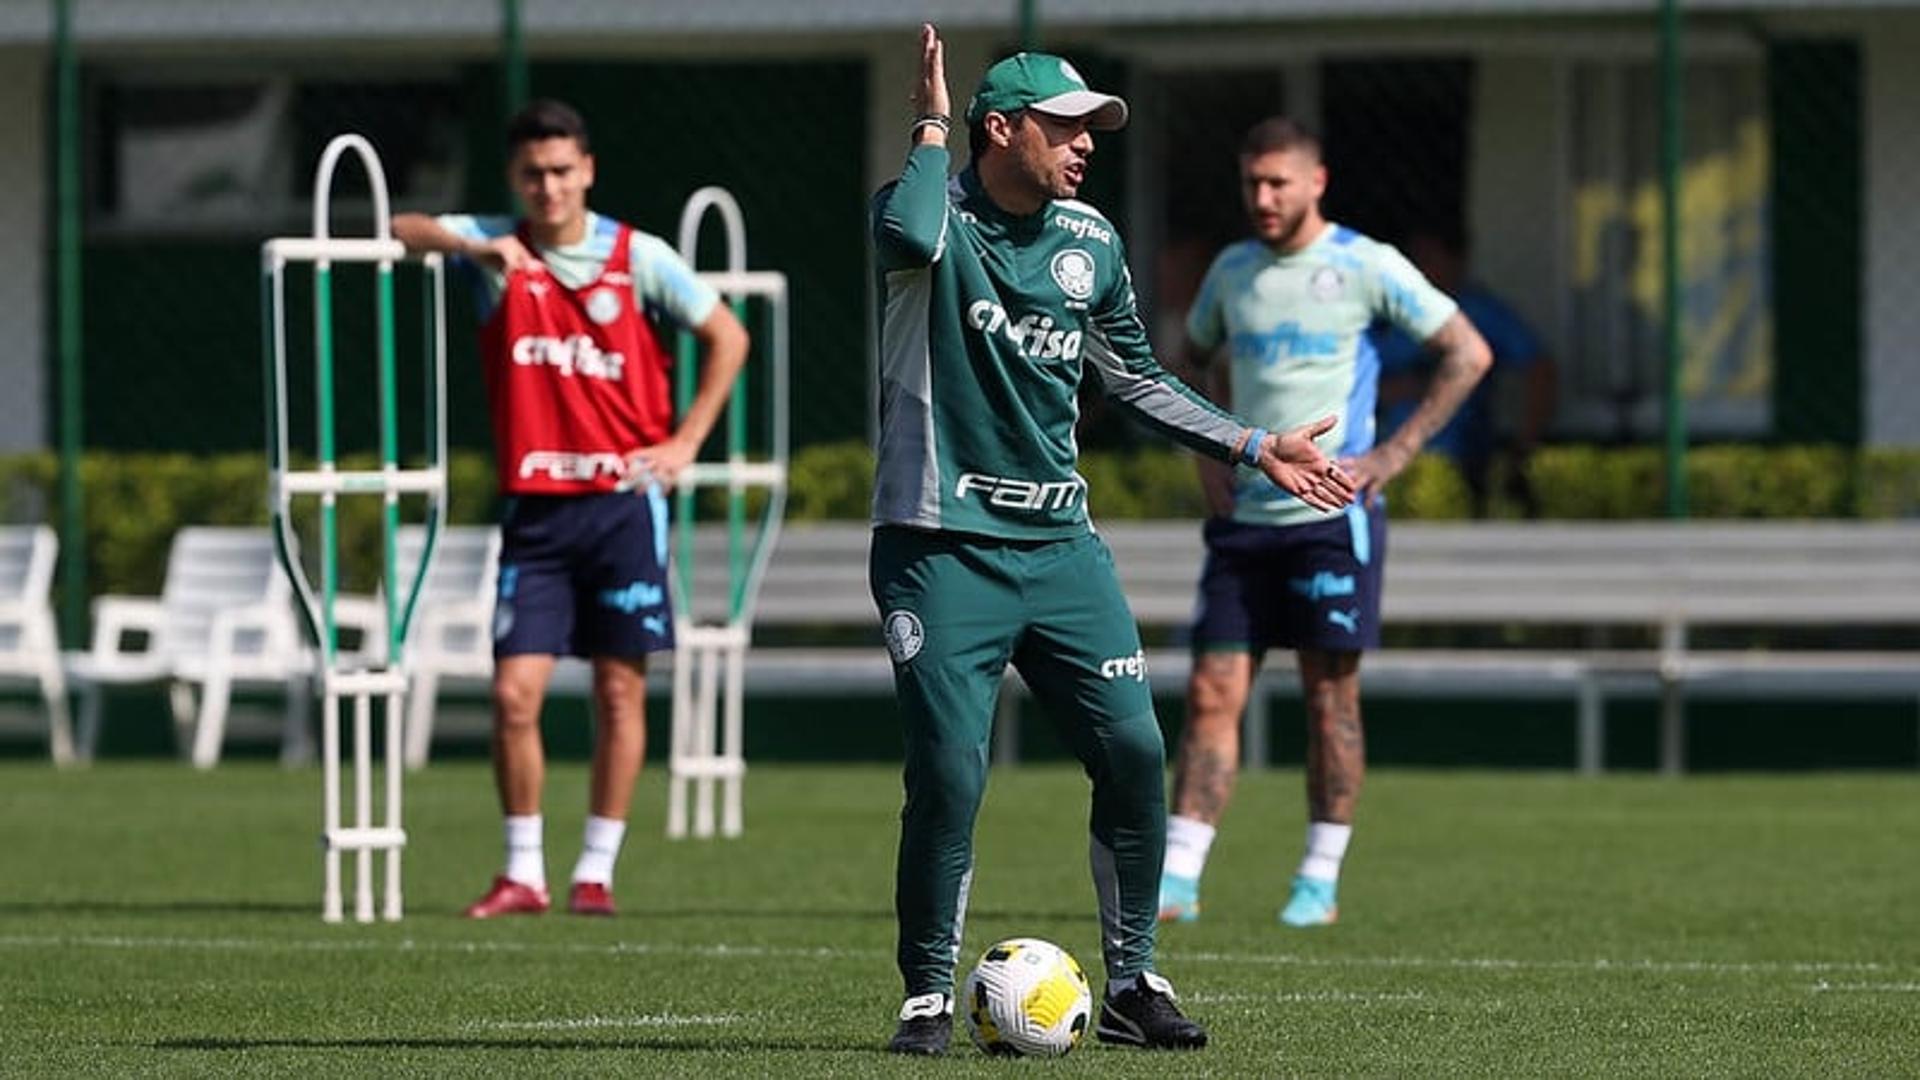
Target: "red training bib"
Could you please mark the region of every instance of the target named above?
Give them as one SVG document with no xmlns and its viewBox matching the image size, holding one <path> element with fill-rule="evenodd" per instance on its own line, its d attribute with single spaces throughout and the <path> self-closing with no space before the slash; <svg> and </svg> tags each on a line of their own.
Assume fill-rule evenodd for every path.
<svg viewBox="0 0 1920 1080">
<path fill-rule="evenodd" d="M 600 277 L 576 290 L 560 284 L 543 265 L 509 273 L 499 303 L 482 328 L 483 365 L 492 418 L 501 492 L 508 494 L 578 494 L 614 490 L 624 475 L 626 454 L 664 440 L 670 434 L 669 359 L 649 321 L 636 309 L 629 258 L 630 227 L 621 224 Z M 518 235 L 530 252 L 535 250 L 523 224 Z"/>
</svg>

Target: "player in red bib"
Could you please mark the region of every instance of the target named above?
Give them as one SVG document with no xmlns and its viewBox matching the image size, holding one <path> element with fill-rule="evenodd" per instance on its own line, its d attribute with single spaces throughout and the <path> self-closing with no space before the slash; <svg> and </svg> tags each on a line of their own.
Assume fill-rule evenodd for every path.
<svg viewBox="0 0 1920 1080">
<path fill-rule="evenodd" d="M 538 718 L 558 655 L 591 659 L 595 726 L 589 815 L 581 856 L 573 872 L 569 908 L 578 914 L 613 914 L 612 874 L 644 751 L 645 656 L 673 646 L 666 573 L 668 533 L 665 496 L 715 422 L 748 351 L 748 336 L 728 308 L 663 241 L 587 209 L 595 168 L 585 123 L 570 106 L 538 100 L 508 121 L 508 176 L 523 208 L 521 219 L 398 214 L 392 229 L 410 250 L 447 252 L 474 275 L 483 295 L 482 353 L 502 494 L 507 496 L 495 629 L 493 765 L 505 823 L 506 867 L 465 914 L 477 918 L 548 910 L 541 805 L 545 765 Z M 675 425 L 662 328 L 686 327 L 697 337 L 706 360 L 694 402 Z"/>
</svg>

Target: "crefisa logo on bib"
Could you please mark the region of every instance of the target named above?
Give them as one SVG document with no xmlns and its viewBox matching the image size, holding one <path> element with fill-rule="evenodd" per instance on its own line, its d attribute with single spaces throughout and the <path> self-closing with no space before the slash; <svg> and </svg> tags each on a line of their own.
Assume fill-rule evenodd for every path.
<svg viewBox="0 0 1920 1080">
<path fill-rule="evenodd" d="M 609 325 L 619 318 L 621 311 L 620 299 L 613 289 L 602 287 L 589 294 L 586 304 L 587 315 L 598 325 Z"/>
<path fill-rule="evenodd" d="M 918 655 L 924 644 L 925 638 L 923 624 L 913 612 L 903 609 L 897 609 L 886 616 L 884 627 L 886 644 L 890 654 L 897 664 L 905 664 Z"/>
<path fill-rule="evenodd" d="M 1071 248 L 1058 252 L 1051 261 L 1050 268 L 1052 278 L 1068 298 L 1085 302 L 1093 295 L 1095 280 L 1095 264 L 1091 255 L 1083 249 Z"/>
</svg>

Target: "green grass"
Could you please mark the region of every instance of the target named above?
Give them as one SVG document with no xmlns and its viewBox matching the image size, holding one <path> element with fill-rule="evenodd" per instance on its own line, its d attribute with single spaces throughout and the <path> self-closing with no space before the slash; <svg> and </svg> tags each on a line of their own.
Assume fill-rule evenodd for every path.
<svg viewBox="0 0 1920 1080">
<path fill-rule="evenodd" d="M 328 926 L 319 922 L 318 774 L 240 763 L 203 776 L 169 763 L 113 764 L 71 773 L 15 762 L 0 767 L 0 1072 L 37 1075 L 1020 1076 L 1920 1076 L 1920 777 L 1909 775 L 1746 776 L 1669 782 L 1646 776 L 1583 780 L 1558 774 L 1378 772 L 1369 787 L 1342 891 L 1343 924 L 1323 931 L 1286 931 L 1273 920 L 1300 843 L 1300 779 L 1293 771 L 1247 776 L 1215 850 L 1202 922 L 1162 930 L 1162 967 L 1215 1036 L 1213 1048 L 1177 1058 L 1083 1046 L 1061 1062 L 987 1060 L 959 1038 L 949 1061 L 907 1063 L 880 1054 L 900 992 L 892 964 L 891 878 L 899 793 L 896 770 L 882 767 L 760 767 L 748 779 L 748 835 L 735 841 L 669 843 L 660 837 L 665 782 L 650 767 L 618 876 L 622 917 L 601 922 L 557 915 L 473 925 L 455 916 L 497 866 L 498 828 L 484 765 L 440 765 L 408 780 L 407 919 L 398 925 Z M 980 823 L 977 880 L 966 954 L 1015 933 L 1051 938 L 1098 972 L 1097 930 L 1086 869 L 1084 780 L 1065 768 L 997 772 Z M 563 881 L 577 848 L 584 772 L 557 765 L 549 788 L 549 872 Z"/>
</svg>

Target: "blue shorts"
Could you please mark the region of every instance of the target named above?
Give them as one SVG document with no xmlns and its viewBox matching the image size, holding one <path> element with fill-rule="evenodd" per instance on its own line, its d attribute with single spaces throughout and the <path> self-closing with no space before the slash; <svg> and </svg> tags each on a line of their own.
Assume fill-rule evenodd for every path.
<svg viewBox="0 0 1920 1080">
<path fill-rule="evenodd" d="M 1223 518 L 1209 518 L 1203 530 L 1208 553 L 1202 573 L 1192 642 L 1195 652 L 1246 651 L 1259 655 L 1270 647 L 1342 652 L 1377 648 L 1386 523 L 1385 504 L 1377 501 L 1371 510 L 1352 504 L 1343 515 L 1322 521 L 1286 526 L 1247 524 Z"/>
<path fill-rule="evenodd" d="M 643 494 L 611 493 L 580 496 L 517 496 L 511 500 L 502 524 L 503 542 L 493 629 L 495 658 L 524 654 L 635 657 L 673 648 L 673 621 L 667 579 L 668 516 L 665 498 L 656 487 Z"/>
</svg>

